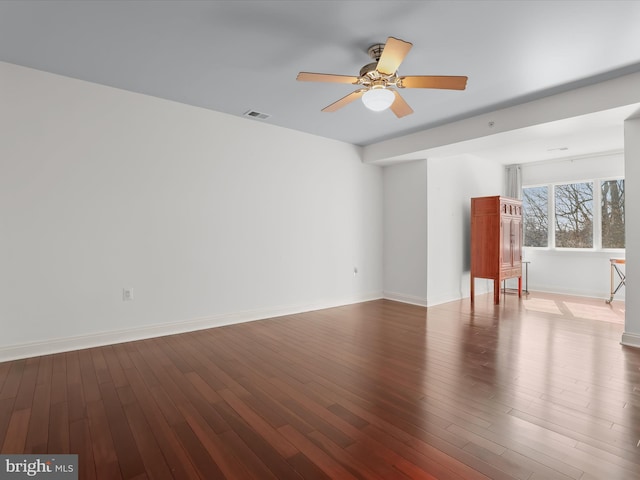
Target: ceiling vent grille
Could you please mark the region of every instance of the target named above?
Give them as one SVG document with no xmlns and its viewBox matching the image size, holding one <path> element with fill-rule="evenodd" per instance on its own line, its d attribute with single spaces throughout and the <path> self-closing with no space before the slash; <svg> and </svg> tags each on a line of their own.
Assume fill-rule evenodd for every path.
<svg viewBox="0 0 640 480">
<path fill-rule="evenodd" d="M 248 117 L 255 118 L 263 120 L 270 118 L 271 115 L 264 113 L 258 112 L 254 110 L 250 110 L 246 112 L 243 115 Z"/>
</svg>

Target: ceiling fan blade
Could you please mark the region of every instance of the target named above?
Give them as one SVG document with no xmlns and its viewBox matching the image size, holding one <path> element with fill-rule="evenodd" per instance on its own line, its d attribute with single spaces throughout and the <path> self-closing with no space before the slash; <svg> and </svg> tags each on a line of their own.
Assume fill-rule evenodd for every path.
<svg viewBox="0 0 640 480">
<path fill-rule="evenodd" d="M 365 89 L 361 89 L 356 91 L 349 94 L 333 103 L 322 109 L 323 112 L 333 112 L 360 98 L 361 98 L 365 91 Z"/>
<path fill-rule="evenodd" d="M 305 72 L 300 72 L 297 77 L 298 82 L 299 81 L 328 82 L 333 83 L 337 83 L 356 84 L 359 78 L 354 76 L 339 75 Z"/>
<path fill-rule="evenodd" d="M 405 77 L 400 77 L 401 81 L 400 86 L 404 88 L 429 88 L 442 89 L 463 90 L 466 88 L 467 78 L 466 76 L 407 76 Z"/>
<path fill-rule="evenodd" d="M 383 50 L 377 65 L 378 72 L 386 75 L 390 75 L 394 74 L 412 47 L 412 43 L 397 39 L 393 37 L 389 37 Z"/>
<path fill-rule="evenodd" d="M 413 113 L 413 110 L 411 108 L 397 91 L 393 90 L 394 96 L 395 94 L 395 99 L 390 108 L 397 117 L 400 118 Z"/>
</svg>

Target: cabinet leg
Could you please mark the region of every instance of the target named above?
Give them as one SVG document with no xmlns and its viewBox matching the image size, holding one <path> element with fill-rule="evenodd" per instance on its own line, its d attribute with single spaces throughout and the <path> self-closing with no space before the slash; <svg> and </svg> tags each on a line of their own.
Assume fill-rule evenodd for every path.
<svg viewBox="0 0 640 480">
<path fill-rule="evenodd" d="M 518 277 L 518 296 L 521 297 L 522 295 L 522 276 Z"/>
<path fill-rule="evenodd" d="M 500 280 L 495 278 L 494 283 L 494 304 L 497 305 L 499 304 L 500 292 Z"/>
<path fill-rule="evenodd" d="M 474 292 L 475 282 L 475 278 L 472 274 L 470 278 L 470 297 L 471 303 L 474 303 Z"/>
</svg>

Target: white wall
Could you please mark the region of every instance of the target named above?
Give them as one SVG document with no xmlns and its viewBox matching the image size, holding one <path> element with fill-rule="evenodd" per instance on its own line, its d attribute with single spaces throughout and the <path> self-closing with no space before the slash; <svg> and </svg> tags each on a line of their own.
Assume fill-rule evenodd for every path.
<svg viewBox="0 0 640 480">
<path fill-rule="evenodd" d="M 504 170 L 501 164 L 467 155 L 443 159 L 435 158 L 392 165 L 384 168 L 384 293 L 386 298 L 429 306 L 468 297 L 470 288 L 470 198 L 478 196 L 501 194 Z M 493 283 L 485 280 L 475 280 L 478 294 L 490 291 Z"/>
<path fill-rule="evenodd" d="M 357 147 L 245 119 L 11 65 L 0 62 L 0 322 L 0 360 L 149 336 L 376 298 L 382 296 L 382 169 L 362 164 Z M 134 288 L 134 301 L 122 302 L 122 287 Z"/>
<path fill-rule="evenodd" d="M 528 284 L 529 290 L 561 293 L 595 297 L 610 298 L 610 258 L 625 258 L 625 252 L 620 250 L 574 251 L 534 248 L 524 248 L 524 259 L 530 262 Z M 568 182 L 625 176 L 624 157 L 622 153 L 618 153 L 548 162 L 522 164 L 523 187 L 562 182 Z M 617 292 L 615 299 L 625 299 L 625 286 Z"/>
<path fill-rule="evenodd" d="M 624 153 L 618 152 L 582 157 L 540 162 L 526 163 L 521 165 L 523 186 L 538 185 L 551 183 L 590 180 L 596 178 L 606 178 L 624 176 L 625 170 Z"/>
<path fill-rule="evenodd" d="M 640 288 L 640 253 L 638 249 L 640 242 L 640 118 L 625 121 L 625 174 L 626 200 L 625 204 L 626 224 L 626 242 L 628 246 L 626 259 L 627 263 L 627 284 L 631 292 L 638 292 Z M 622 337 L 622 343 L 640 348 L 640 296 L 632 294 L 625 301 L 625 331 Z"/>
<path fill-rule="evenodd" d="M 475 197 L 497 195 L 501 195 L 504 176 L 504 167 L 495 162 L 468 155 L 461 155 L 456 157 L 429 159 L 427 163 L 427 181 L 428 255 L 427 304 L 430 306 L 466 297 L 470 295 L 470 198 Z M 476 293 L 480 294 L 492 290 L 492 282 L 485 280 L 476 280 Z"/>
<path fill-rule="evenodd" d="M 426 306 L 427 298 L 427 160 L 421 160 L 390 166 L 384 168 L 384 292 L 385 298 Z"/>
</svg>

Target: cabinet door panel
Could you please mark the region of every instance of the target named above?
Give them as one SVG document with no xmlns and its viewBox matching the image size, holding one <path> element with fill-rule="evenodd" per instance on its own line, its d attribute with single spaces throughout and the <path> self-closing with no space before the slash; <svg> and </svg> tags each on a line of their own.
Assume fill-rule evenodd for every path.
<svg viewBox="0 0 640 480">
<path fill-rule="evenodd" d="M 512 220 L 513 234 L 513 261 L 514 265 L 521 266 L 522 256 L 522 222 L 520 218 L 515 218 Z"/>
<path fill-rule="evenodd" d="M 500 261 L 501 265 L 501 269 L 508 268 L 513 265 L 512 252 L 512 230 L 511 219 L 502 215 L 501 222 L 501 238 L 500 253 L 501 257 Z"/>
</svg>

